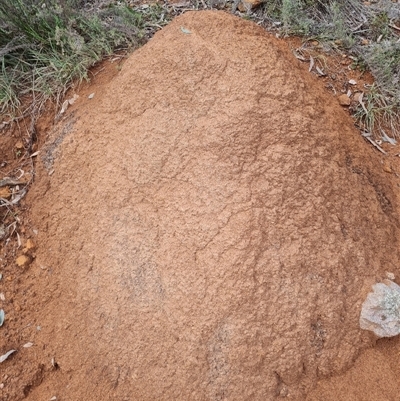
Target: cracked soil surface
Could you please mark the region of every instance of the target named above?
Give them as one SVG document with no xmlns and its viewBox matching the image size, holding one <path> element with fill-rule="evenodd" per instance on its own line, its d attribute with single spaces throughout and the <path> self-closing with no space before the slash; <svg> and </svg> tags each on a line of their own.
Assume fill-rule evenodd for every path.
<svg viewBox="0 0 400 401">
<path fill-rule="evenodd" d="M 399 339 L 377 341 L 370 333 L 360 330 L 358 322 L 361 305 L 372 285 L 389 271 L 399 276 L 399 208 L 394 178 L 383 171 L 379 154 L 364 143 L 348 115 L 299 64 L 285 45 L 254 24 L 219 11 L 187 12 L 157 34 L 147 45 L 133 53 L 110 82 L 97 87 L 93 100 L 83 95 L 48 135 L 38 164 L 37 181 L 28 194 L 29 219 L 38 231 L 36 257 L 26 274 L 24 295 L 35 305 L 25 317 L 30 323 L 19 339 L 35 343 L 33 347 L 21 350 L 0 366 L 4 400 L 47 400 L 56 395 L 57 400 L 230 401 L 290 399 L 302 401 L 399 400 Z"/>
</svg>

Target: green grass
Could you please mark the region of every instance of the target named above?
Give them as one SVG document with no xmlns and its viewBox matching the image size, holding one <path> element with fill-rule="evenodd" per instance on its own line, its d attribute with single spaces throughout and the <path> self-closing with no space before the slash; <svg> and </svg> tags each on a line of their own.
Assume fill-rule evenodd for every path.
<svg viewBox="0 0 400 401">
<path fill-rule="evenodd" d="M 61 99 L 73 82 L 87 79 L 89 68 L 104 57 L 123 47 L 136 47 L 144 43 L 149 35 L 155 30 L 154 24 L 166 23 L 166 18 L 159 22 L 161 7 L 155 5 L 143 10 L 130 8 L 126 5 L 111 5 L 85 10 L 77 0 L 66 0 L 62 1 L 0 0 L 0 114 L 8 114 L 12 117 L 21 112 L 21 101 L 27 96 L 30 110 L 39 110 L 49 98 Z"/>
<path fill-rule="evenodd" d="M 375 134 L 375 137 L 383 137 L 384 135 L 400 133 L 400 121 L 398 117 L 399 108 L 399 103 L 392 99 L 391 97 L 384 95 L 382 91 L 374 84 L 363 98 L 362 103 L 357 109 L 354 116 L 358 119 L 361 128 L 365 133 Z"/>
<path fill-rule="evenodd" d="M 381 136 L 382 127 L 391 128 L 395 136 L 400 136 L 400 30 L 395 27 L 400 28 L 400 4 L 390 1 L 370 2 L 370 6 L 359 0 L 266 0 L 261 10 L 253 12 L 254 19 L 270 28 L 277 27 L 285 35 L 300 35 L 306 38 L 316 38 L 332 49 L 337 49 L 348 52 L 357 62 L 353 64 L 364 70 L 370 70 L 376 81 L 374 86 L 365 98 L 364 108 L 360 105 L 355 115 L 363 125 L 373 136 Z"/>
<path fill-rule="evenodd" d="M 11 117 L 29 112 L 39 113 L 42 106 L 50 98 L 60 101 L 73 82 L 87 79 L 90 66 L 121 48 L 135 48 L 146 42 L 151 35 L 181 11 L 166 4 L 130 7 L 125 0 L 0 0 L 0 113 Z M 360 0 L 265 0 L 262 6 L 252 12 L 240 14 L 245 18 L 253 19 L 270 29 L 278 30 L 285 35 L 300 35 L 306 38 L 315 38 L 329 48 L 348 52 L 353 58 L 357 66 L 363 70 L 370 70 L 377 81 L 370 93 L 366 94 L 364 107 L 360 106 L 355 115 L 372 134 L 379 134 L 382 126 L 391 127 L 397 130 L 394 134 L 400 136 L 398 129 L 400 120 L 400 31 L 394 27 L 400 27 L 400 4 L 388 0 L 366 5 Z M 207 1 L 191 0 L 190 9 L 210 8 Z M 21 110 L 21 105 L 30 105 L 28 110 Z M 228 0 L 227 9 L 231 7 Z"/>
</svg>

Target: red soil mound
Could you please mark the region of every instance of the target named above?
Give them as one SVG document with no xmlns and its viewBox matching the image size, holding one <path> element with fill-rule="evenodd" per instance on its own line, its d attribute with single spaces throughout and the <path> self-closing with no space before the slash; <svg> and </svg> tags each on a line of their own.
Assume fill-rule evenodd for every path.
<svg viewBox="0 0 400 401">
<path fill-rule="evenodd" d="M 46 269 L 47 301 L 35 315 L 41 327 L 34 342 L 43 345 L 35 357 L 45 366 L 53 356 L 59 368 L 29 397 L 58 395 L 71 400 L 270 400 L 281 397 L 299 400 L 312 390 L 320 378 L 349 368 L 361 350 L 374 344 L 370 334 L 359 330 L 359 309 L 372 284 L 389 269 L 395 273 L 399 262 L 397 202 L 344 111 L 300 68 L 285 46 L 256 26 L 221 12 L 192 12 L 179 17 L 127 61 L 119 75 L 86 103 L 49 139 L 43 167 L 55 173 L 41 181 L 46 187 L 45 195 L 38 189 L 30 194 L 35 201 L 31 215 L 39 227 L 39 250 L 35 264 Z"/>
</svg>

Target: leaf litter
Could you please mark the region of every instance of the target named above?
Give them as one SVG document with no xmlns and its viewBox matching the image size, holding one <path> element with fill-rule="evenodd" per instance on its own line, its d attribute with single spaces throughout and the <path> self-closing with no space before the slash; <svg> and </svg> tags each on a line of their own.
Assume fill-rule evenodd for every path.
<svg viewBox="0 0 400 401">
<path fill-rule="evenodd" d="M 16 350 L 11 350 L 9 351 L 3 355 L 0 356 L 0 363 L 4 362 L 9 356 L 16 352 Z"/>
</svg>

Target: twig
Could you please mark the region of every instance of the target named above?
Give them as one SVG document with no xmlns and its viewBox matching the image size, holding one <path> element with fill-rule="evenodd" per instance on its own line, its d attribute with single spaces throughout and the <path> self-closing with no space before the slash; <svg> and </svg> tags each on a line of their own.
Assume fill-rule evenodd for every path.
<svg viewBox="0 0 400 401">
<path fill-rule="evenodd" d="M 367 136 L 362 136 L 367 140 L 375 147 L 381 152 L 386 155 L 387 153 L 374 141 L 369 137 Z"/>
<path fill-rule="evenodd" d="M 393 24 L 388 24 L 388 26 L 399 31 L 400 31 L 400 27 L 397 26 Z"/>
<path fill-rule="evenodd" d="M 21 181 L 17 180 L 7 177 L 6 177 L 0 180 L 0 187 L 8 186 L 9 185 L 13 186 L 18 185 L 24 185 L 28 183 Z"/>
</svg>

